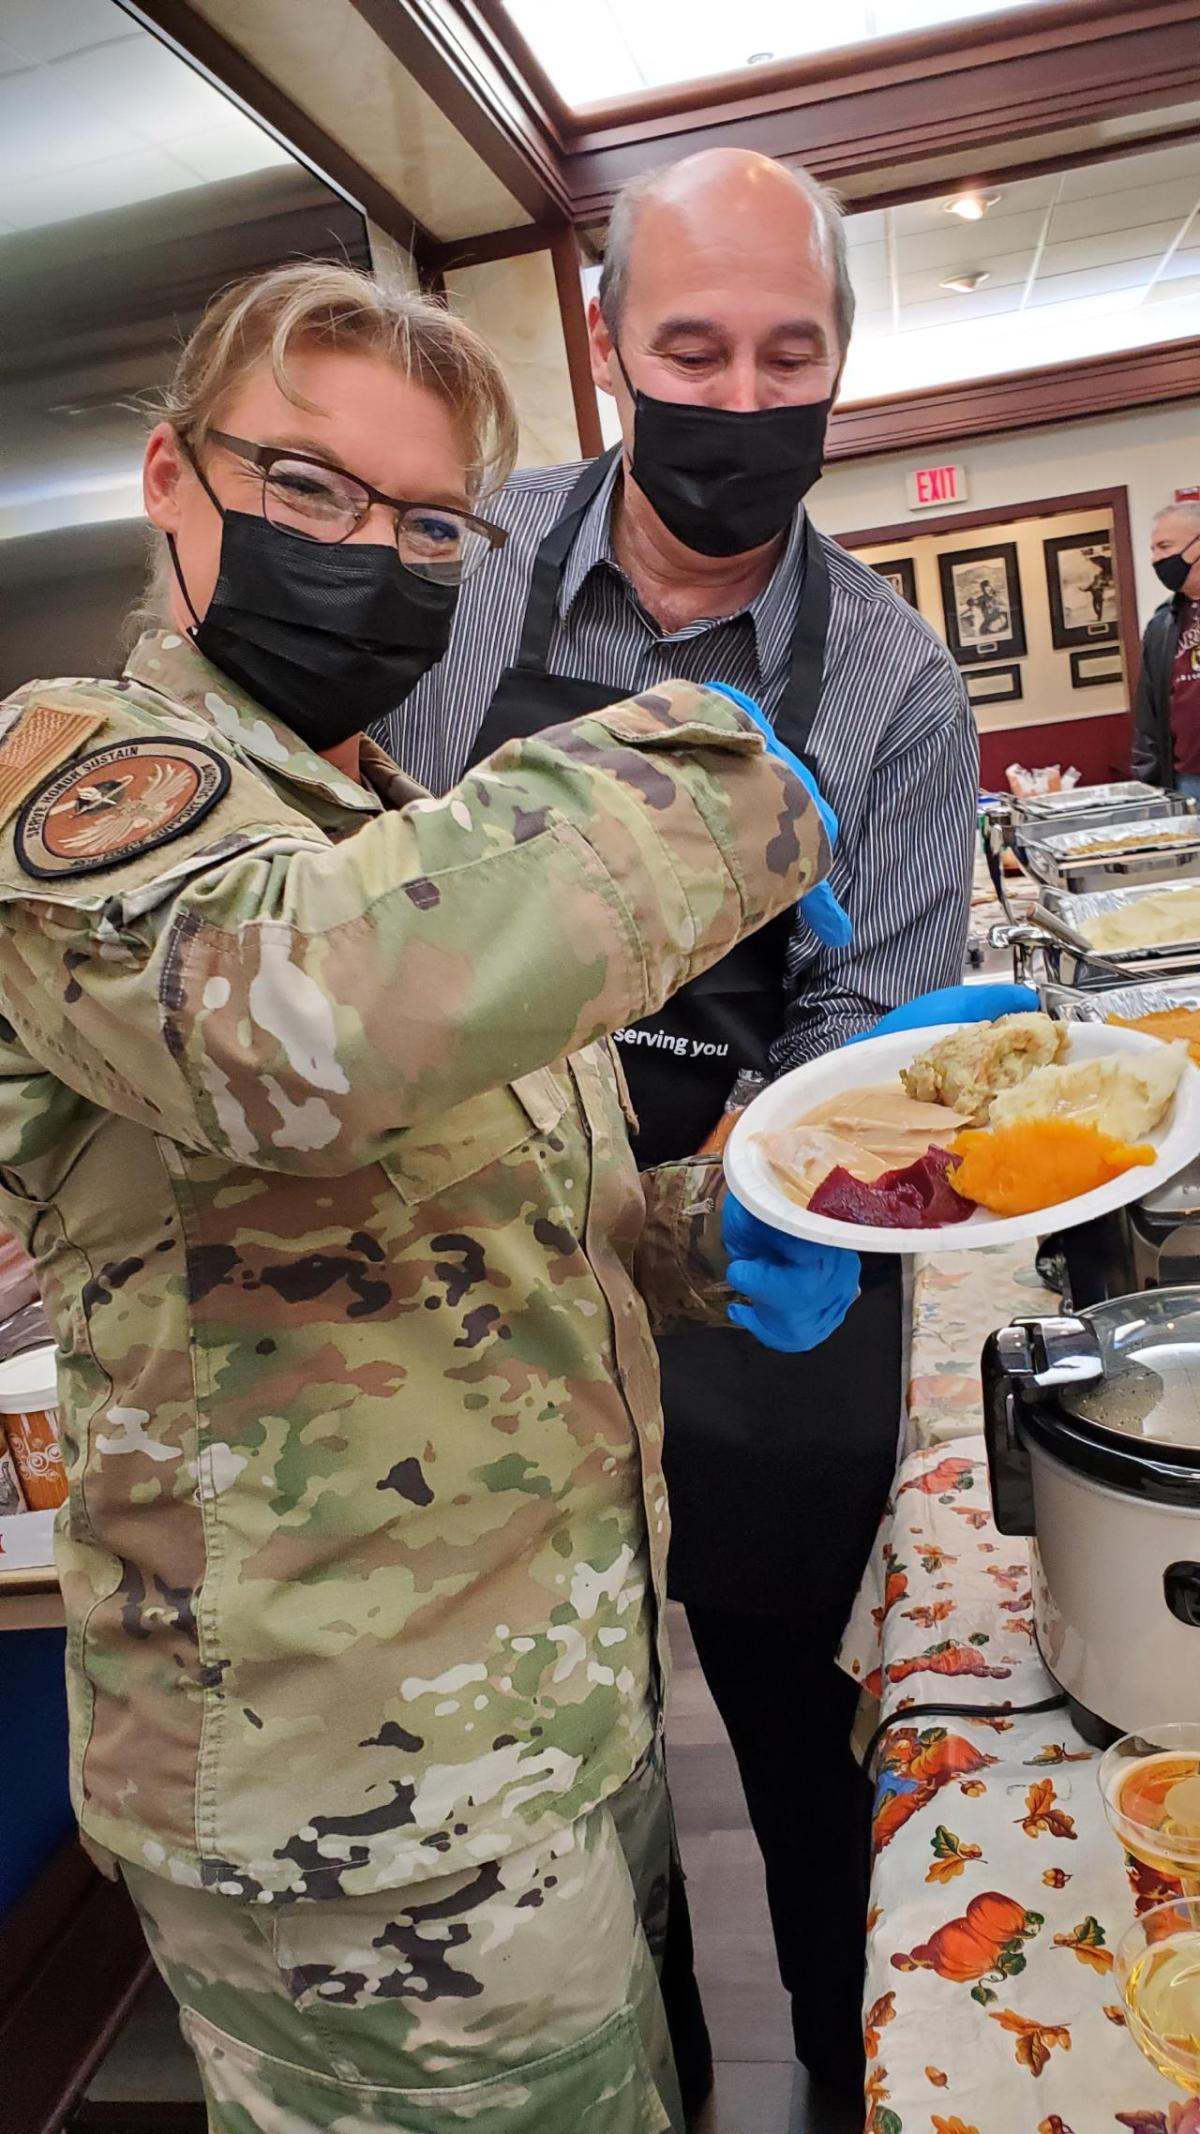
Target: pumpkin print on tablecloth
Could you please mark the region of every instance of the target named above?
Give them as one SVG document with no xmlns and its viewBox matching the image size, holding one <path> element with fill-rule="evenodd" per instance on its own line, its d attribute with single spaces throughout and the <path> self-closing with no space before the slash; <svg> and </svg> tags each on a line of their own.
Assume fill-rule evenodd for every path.
<svg viewBox="0 0 1200 2134">
<path fill-rule="evenodd" d="M 896 1726 L 886 1736 L 877 1778 L 873 1825 L 873 1844 L 879 1853 L 908 1822 L 950 1784 L 973 1784 L 977 1773 L 995 1764 L 997 1759 L 979 1750 L 974 1744 L 937 1726 L 918 1732 L 917 1728 Z"/>
<path fill-rule="evenodd" d="M 950 1920 L 910 1953 L 897 1952 L 891 1959 L 893 1967 L 903 1972 L 929 1968 L 950 1983 L 972 1984 L 972 1997 L 984 2005 L 998 1998 L 988 1981 L 998 1984 L 1022 1972 L 1026 1965 L 1025 1944 L 1039 1933 L 1045 1919 L 1014 1899 L 997 1892 L 985 1892 L 970 1900 L 964 1915 Z"/>
</svg>

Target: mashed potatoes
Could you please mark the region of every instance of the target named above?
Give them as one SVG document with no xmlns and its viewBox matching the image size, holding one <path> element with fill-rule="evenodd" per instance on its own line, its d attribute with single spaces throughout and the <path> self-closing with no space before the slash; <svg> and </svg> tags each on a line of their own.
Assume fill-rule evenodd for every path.
<svg viewBox="0 0 1200 2134">
<path fill-rule="evenodd" d="M 1033 1071 L 1019 1086 L 1000 1093 L 992 1103 L 989 1123 L 997 1128 L 1030 1119 L 1063 1118 L 1092 1125 L 1125 1144 L 1141 1142 L 1160 1122 L 1169 1108 L 1190 1055 L 1186 1043 L 1163 1044 L 1159 1052 L 1136 1057 L 1111 1055 L 1064 1066 L 1046 1066 Z"/>
<path fill-rule="evenodd" d="M 1005 1016 L 996 1021 L 959 1030 L 939 1041 L 901 1073 L 901 1080 L 910 1097 L 928 1103 L 947 1105 L 973 1123 L 985 1123 L 995 1094 L 1018 1084 L 1036 1070 L 1061 1060 L 1067 1050 L 1067 1027 L 1040 1013 Z"/>
<path fill-rule="evenodd" d="M 1180 891 L 1163 891 L 1140 898 L 1084 921 L 1081 928 L 1092 947 L 1102 952 L 1172 945 L 1200 940 L 1200 888 Z"/>
</svg>

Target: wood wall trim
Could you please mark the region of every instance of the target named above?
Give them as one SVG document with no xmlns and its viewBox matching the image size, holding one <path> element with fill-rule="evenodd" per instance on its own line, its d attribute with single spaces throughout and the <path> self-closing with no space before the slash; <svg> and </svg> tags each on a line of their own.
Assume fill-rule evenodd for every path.
<svg viewBox="0 0 1200 2134">
<path fill-rule="evenodd" d="M 233 102 L 268 128 L 298 159 L 411 254 L 420 274 L 435 239 L 401 201 L 366 169 L 264 73 L 183 0 L 120 0 L 121 6 L 221 89 Z"/>
<path fill-rule="evenodd" d="M 704 84 L 708 97 L 688 111 L 648 115 L 640 109 L 579 116 L 564 158 L 565 175 L 576 219 L 593 220 L 607 213 L 617 188 L 645 169 L 702 148 L 730 143 L 805 164 L 814 174 L 833 185 L 866 174 L 886 174 L 888 169 L 953 147 L 961 153 L 963 176 L 974 175 L 1005 146 L 1025 138 L 1191 101 L 1200 94 L 1200 0 L 1126 0 L 1069 0 L 1066 6 L 1013 15 L 980 42 L 977 25 L 965 25 L 962 33 L 938 32 L 938 49 L 929 49 L 930 33 L 921 33 L 921 56 L 881 57 L 877 48 L 857 67 L 821 75 L 797 74 L 775 86 L 738 78 L 736 94 L 721 102 L 712 83 Z"/>
<path fill-rule="evenodd" d="M 525 224 L 475 237 L 447 241 L 433 246 L 430 257 L 430 267 L 444 274 L 454 269 L 518 257 L 549 248 L 553 231 L 543 223 Z"/>
<path fill-rule="evenodd" d="M 539 222 L 568 219 L 571 207 L 553 127 L 512 58 L 506 54 L 469 0 L 349 0 L 380 41 L 532 217 Z"/>
<path fill-rule="evenodd" d="M 1131 705 L 1140 677 L 1141 649 L 1127 487 L 1122 485 L 940 515 L 912 519 L 883 526 L 841 533 L 834 537 L 839 545 L 850 551 L 909 543 L 924 537 L 951 538 L 969 532 L 1040 518 L 1102 510 L 1111 514 L 1120 642 Z"/>
<path fill-rule="evenodd" d="M 554 234 L 550 245 L 581 455 L 585 460 L 598 456 L 604 448 L 590 358 L 590 345 L 580 275 L 580 254 L 574 230 L 565 226 Z"/>
<path fill-rule="evenodd" d="M 1135 407 L 1200 398 L 1200 336 L 1090 359 L 946 385 L 886 399 L 849 403 L 835 408 L 830 419 L 826 455 L 830 463 L 935 445 L 940 449 L 954 440 L 1078 421 Z"/>
</svg>

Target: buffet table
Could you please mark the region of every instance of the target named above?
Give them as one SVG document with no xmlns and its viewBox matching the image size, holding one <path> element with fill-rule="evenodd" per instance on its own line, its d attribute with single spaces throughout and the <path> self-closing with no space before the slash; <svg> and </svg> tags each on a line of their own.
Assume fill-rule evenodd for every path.
<svg viewBox="0 0 1200 2134">
<path fill-rule="evenodd" d="M 1096 1780 L 1097 1757 L 1059 1709 L 1038 1716 L 982 1719 L 928 1716 L 890 1727 L 877 1754 L 873 1877 L 866 1998 L 869 2134 L 1088 2134 L 1123 2126 L 1144 2134 L 1200 2134 L 1200 2109 L 1162 2079 L 1127 2036 L 1112 1973 L 1112 1952 L 1135 1912 L 1174 1892 L 1146 1869 L 1127 1867 L 1105 1820 Z M 905 1704 L 1028 1705 L 1055 1694 L 1033 1645 L 1027 1542 L 1001 1537 L 992 1522 L 982 1436 L 960 1436 L 918 1448 L 904 1461 L 843 1646 L 842 1665 L 864 1684 L 866 1711 L 898 1712 Z M 974 1278 L 965 1265 L 985 1256 L 957 1255 L 964 1282 Z M 1000 1324 L 1002 1309 L 994 1299 L 987 1324 Z"/>
</svg>

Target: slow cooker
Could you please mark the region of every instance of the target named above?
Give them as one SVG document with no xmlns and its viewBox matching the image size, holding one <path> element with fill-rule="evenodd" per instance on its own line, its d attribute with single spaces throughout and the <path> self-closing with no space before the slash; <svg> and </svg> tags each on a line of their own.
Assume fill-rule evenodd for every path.
<svg viewBox="0 0 1200 2134">
<path fill-rule="evenodd" d="M 1200 1722 L 1200 1287 L 1186 1285 L 1107 1300 L 1070 1317 L 1018 1319 L 989 1337 L 983 1353 L 985 1424 L 995 1519 L 1002 1534 L 1031 1537 L 1034 1624 L 1042 1660 L 1068 1698 L 1079 1730 L 1097 1745 L 1168 1719 Z"/>
</svg>

